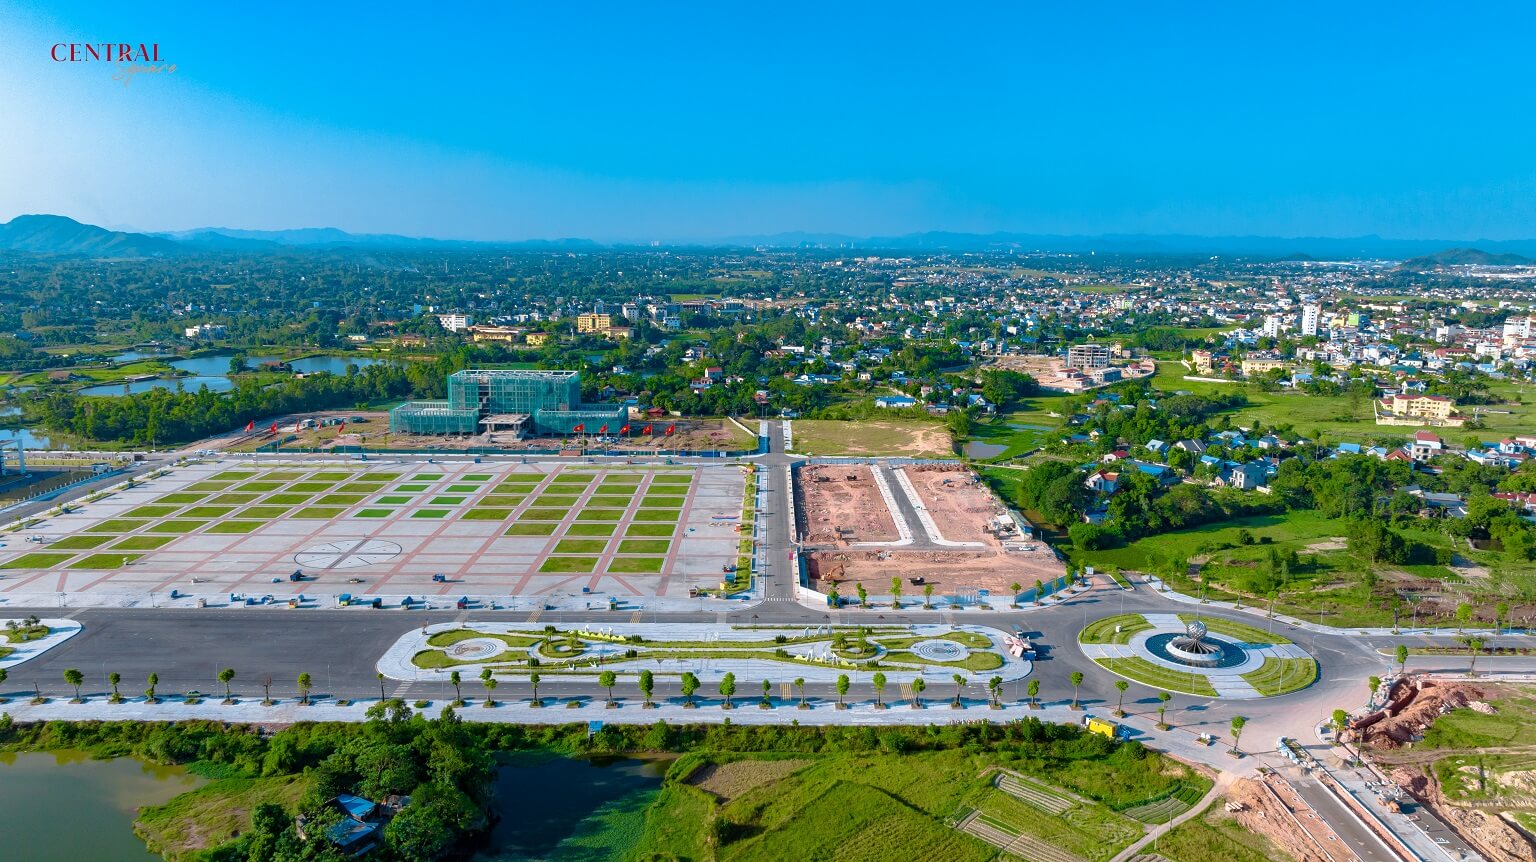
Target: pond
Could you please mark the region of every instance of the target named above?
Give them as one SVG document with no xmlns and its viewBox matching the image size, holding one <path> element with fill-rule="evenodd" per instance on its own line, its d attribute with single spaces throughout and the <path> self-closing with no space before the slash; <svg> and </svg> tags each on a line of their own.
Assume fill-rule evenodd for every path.
<svg viewBox="0 0 1536 862">
<path fill-rule="evenodd" d="M 161 767 L 132 759 L 90 760 L 83 752 L 65 751 L 44 753 L 0 753 L 0 835 L 16 859 L 32 862 L 150 862 L 161 858 L 148 852 L 141 840 L 133 834 L 132 824 L 140 807 L 158 805 L 203 783 L 178 767 Z"/>
<path fill-rule="evenodd" d="M 45 432 L 39 429 L 23 427 L 21 428 L 0 428 L 0 441 L 20 440 L 24 449 L 65 449 L 70 447 L 63 444 L 54 445 Z"/>
<path fill-rule="evenodd" d="M 194 358 L 173 360 L 168 363 L 172 368 L 185 372 L 190 376 L 135 381 L 131 383 L 110 383 L 86 387 L 78 394 L 92 396 L 112 396 L 141 393 L 154 389 L 176 390 L 178 386 L 188 392 L 194 392 L 203 386 L 214 392 L 231 391 L 235 384 L 228 375 L 231 355 L 214 355 Z M 320 355 L 292 361 L 288 364 L 295 372 L 306 373 L 327 372 L 339 375 L 344 374 L 348 365 L 357 365 L 359 369 L 386 361 L 378 358 L 326 355 Z M 278 361 L 279 357 L 264 355 L 249 355 L 246 359 L 247 366 L 254 369 L 264 363 Z"/>
<path fill-rule="evenodd" d="M 644 811 L 658 792 L 671 759 L 599 758 L 572 758 L 549 755 L 517 755 L 498 769 L 494 784 L 500 820 L 492 832 L 487 847 L 474 857 L 474 862 L 512 862 L 516 860 L 544 860 L 553 861 L 619 858 L 640 833 Z"/>
<path fill-rule="evenodd" d="M 1003 444 L 988 443 L 973 441 L 966 444 L 963 451 L 967 457 L 979 460 L 987 460 L 998 456 L 1007 451 L 1008 446 Z"/>
</svg>

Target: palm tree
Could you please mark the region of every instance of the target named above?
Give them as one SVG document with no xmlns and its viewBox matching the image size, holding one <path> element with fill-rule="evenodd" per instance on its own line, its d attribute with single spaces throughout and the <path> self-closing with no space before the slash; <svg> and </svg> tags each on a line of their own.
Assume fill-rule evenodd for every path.
<svg viewBox="0 0 1536 862">
<path fill-rule="evenodd" d="M 930 583 L 924 585 L 923 591 L 925 599 L 925 609 L 931 609 L 933 607 L 931 599 L 934 592 L 934 586 Z"/>
<path fill-rule="evenodd" d="M 218 673 L 217 678 L 224 686 L 226 691 L 225 700 L 228 701 L 232 699 L 230 685 L 237 673 L 231 668 L 225 668 Z"/>
<path fill-rule="evenodd" d="M 1247 721 L 1245 717 L 1239 715 L 1233 717 L 1231 721 L 1231 728 L 1234 741 L 1233 743 L 1232 752 L 1236 754 L 1240 753 L 1238 747 L 1241 733 Z"/>
<path fill-rule="evenodd" d="M 1118 717 L 1124 717 L 1126 714 L 1123 709 L 1123 701 L 1124 695 L 1129 686 L 1129 682 L 1122 679 L 1115 682 L 1114 686 L 1119 693 L 1119 697 L 1115 714 Z"/>
<path fill-rule="evenodd" d="M 500 682 L 489 674 L 489 669 L 486 669 L 486 673 L 482 675 L 482 683 L 487 691 L 487 699 L 482 706 L 491 707 L 495 704 L 491 697 Z"/>
<path fill-rule="evenodd" d="M 148 686 L 146 690 L 146 702 L 153 703 L 157 703 L 156 690 L 159 680 L 158 673 L 151 672 L 147 678 Z"/>
<path fill-rule="evenodd" d="M 1037 679 L 1031 679 L 1027 687 L 1027 692 L 1030 699 L 1029 706 L 1032 709 L 1037 708 L 1037 697 L 1040 690 L 1040 681 Z"/>
<path fill-rule="evenodd" d="M 462 707 L 464 703 L 462 696 L 461 689 L 462 678 L 459 671 L 452 671 L 450 677 L 450 682 L 456 691 L 456 698 L 453 705 L 457 707 Z"/>
<path fill-rule="evenodd" d="M 736 681 L 734 673 L 728 671 L 722 678 L 719 684 L 719 691 L 725 699 L 723 706 L 724 709 L 733 709 L 732 698 L 736 691 Z"/>
<path fill-rule="evenodd" d="M 837 679 L 836 684 L 836 688 L 838 696 L 838 709 L 844 708 L 844 699 L 851 686 L 851 681 L 847 674 L 841 674 Z"/>
<path fill-rule="evenodd" d="M 871 681 L 876 695 L 876 709 L 884 708 L 882 699 L 883 691 L 887 681 L 885 675 L 881 672 L 876 672 L 873 676 Z"/>
<path fill-rule="evenodd" d="M 532 698 L 531 705 L 536 708 L 543 705 L 538 696 L 538 686 L 541 680 L 541 676 L 537 671 L 529 673 L 529 681 L 532 688 Z"/>
<path fill-rule="evenodd" d="M 964 675 L 957 673 L 952 675 L 952 679 L 956 685 L 956 692 L 954 700 L 954 707 L 959 708 L 962 706 L 961 701 L 961 694 L 966 683 L 966 679 Z"/>
<path fill-rule="evenodd" d="M 1158 714 L 1158 728 L 1166 731 L 1169 728 L 1164 719 L 1164 715 L 1166 708 L 1166 704 L 1170 701 L 1172 696 L 1170 692 L 1166 691 L 1159 691 L 1157 697 L 1159 701 Z"/>
<path fill-rule="evenodd" d="M 700 686 L 700 682 L 696 675 L 691 672 L 684 672 L 681 677 L 680 682 L 681 692 L 686 699 L 687 706 L 691 708 L 694 704 L 694 694 Z"/>
<path fill-rule="evenodd" d="M 607 705 L 611 707 L 613 704 L 613 696 L 612 691 L 616 684 L 617 677 L 615 671 L 602 671 L 599 677 L 599 685 L 605 689 L 607 693 Z"/>
<path fill-rule="evenodd" d="M 650 670 L 646 669 L 641 671 L 637 684 L 644 697 L 644 703 L 643 707 L 648 709 L 652 707 L 652 696 L 654 689 L 654 676 Z"/>
<path fill-rule="evenodd" d="M 305 705 L 309 705 L 309 695 L 313 684 L 311 675 L 307 672 L 303 672 L 298 677 L 297 681 L 298 689 L 301 694 L 301 702 Z M 455 683 L 457 686 L 457 679 L 455 679 Z M 457 672 L 453 675 L 457 677 Z"/>
<path fill-rule="evenodd" d="M 63 677 L 67 683 L 74 687 L 75 693 L 74 702 L 81 702 L 80 687 L 83 683 L 84 678 L 82 672 L 77 669 L 70 668 L 64 670 Z"/>
<path fill-rule="evenodd" d="M 382 672 L 377 672 L 376 675 L 380 688 L 381 698 L 381 703 L 387 699 L 385 689 L 385 674 Z"/>
<path fill-rule="evenodd" d="M 804 678 L 795 678 L 794 683 L 799 692 L 800 698 L 800 708 L 804 709 L 808 707 L 805 695 L 805 686 L 806 682 Z"/>
<path fill-rule="evenodd" d="M 926 687 L 925 681 L 920 677 L 913 679 L 911 685 L 911 689 L 913 696 L 913 708 L 921 708 L 922 705 L 921 696 Z"/>
<path fill-rule="evenodd" d="M 112 690 L 112 701 L 115 703 L 120 701 L 119 685 L 121 681 L 121 675 L 115 671 L 108 674 L 108 680 Z M 3 682 L 3 677 L 0 677 L 0 682 Z"/>
<path fill-rule="evenodd" d="M 994 676 L 988 680 L 988 690 L 994 707 L 1000 707 L 1000 690 L 1004 682 L 1002 676 Z"/>
<path fill-rule="evenodd" d="M 1071 707 L 1072 711 L 1079 709 L 1078 696 L 1078 690 L 1084 679 L 1084 674 L 1080 671 L 1074 671 L 1070 677 L 1070 681 L 1074 689 L 1074 695 Z"/>
</svg>

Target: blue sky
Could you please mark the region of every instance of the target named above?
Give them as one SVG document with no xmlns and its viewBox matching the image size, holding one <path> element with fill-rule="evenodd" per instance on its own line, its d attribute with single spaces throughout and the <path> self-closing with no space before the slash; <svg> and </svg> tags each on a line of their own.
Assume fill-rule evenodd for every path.
<svg viewBox="0 0 1536 862">
<path fill-rule="evenodd" d="M 1536 22 L 1536 6 L 1484 4 L 1469 13 L 1441 4 L 1054 4 L 573 4 L 453 4 L 452 12 L 413 4 L 270 4 L 264 8 L 209 8 L 217 4 L 0 3 L 0 220 L 22 212 L 55 212 L 106 225 L 165 230 L 211 225 L 253 228 L 337 226 L 348 230 L 481 239 L 581 236 L 612 240 L 691 239 L 797 230 L 872 235 L 926 230 L 1380 236 L 1455 239 L 1536 237 L 1536 71 L 1523 37 Z M 52 63 L 50 45 L 69 41 L 158 41 L 175 74 L 141 75 L 125 88 L 106 65 Z"/>
</svg>

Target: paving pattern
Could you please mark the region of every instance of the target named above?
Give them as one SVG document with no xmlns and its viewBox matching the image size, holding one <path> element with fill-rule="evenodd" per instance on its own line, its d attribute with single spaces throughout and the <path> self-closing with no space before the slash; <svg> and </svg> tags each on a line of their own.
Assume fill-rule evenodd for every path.
<svg viewBox="0 0 1536 862">
<path fill-rule="evenodd" d="M 235 460 L 190 465 L 0 537 L 0 594 L 16 599 L 31 594 L 166 594 L 170 591 L 256 595 L 524 595 L 687 596 L 690 587 L 717 587 L 724 567 L 737 559 L 745 474 L 736 466 L 666 467 L 545 463 L 252 466 Z M 296 570 L 306 575 L 303 581 L 288 580 Z"/>
</svg>

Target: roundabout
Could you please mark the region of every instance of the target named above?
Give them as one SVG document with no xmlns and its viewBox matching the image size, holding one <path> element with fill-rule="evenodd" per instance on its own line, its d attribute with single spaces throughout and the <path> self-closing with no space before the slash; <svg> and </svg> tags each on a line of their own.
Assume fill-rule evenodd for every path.
<svg viewBox="0 0 1536 862">
<path fill-rule="evenodd" d="M 1202 618 L 1195 614 L 1135 613 L 1098 619 L 1080 631 L 1077 644 L 1085 656 L 1112 673 L 1151 687 L 1190 695 L 1236 699 L 1252 699 L 1283 695 L 1306 688 L 1317 679 L 1318 665 L 1312 656 L 1285 637 L 1244 623 L 1218 618 Z"/>
</svg>

